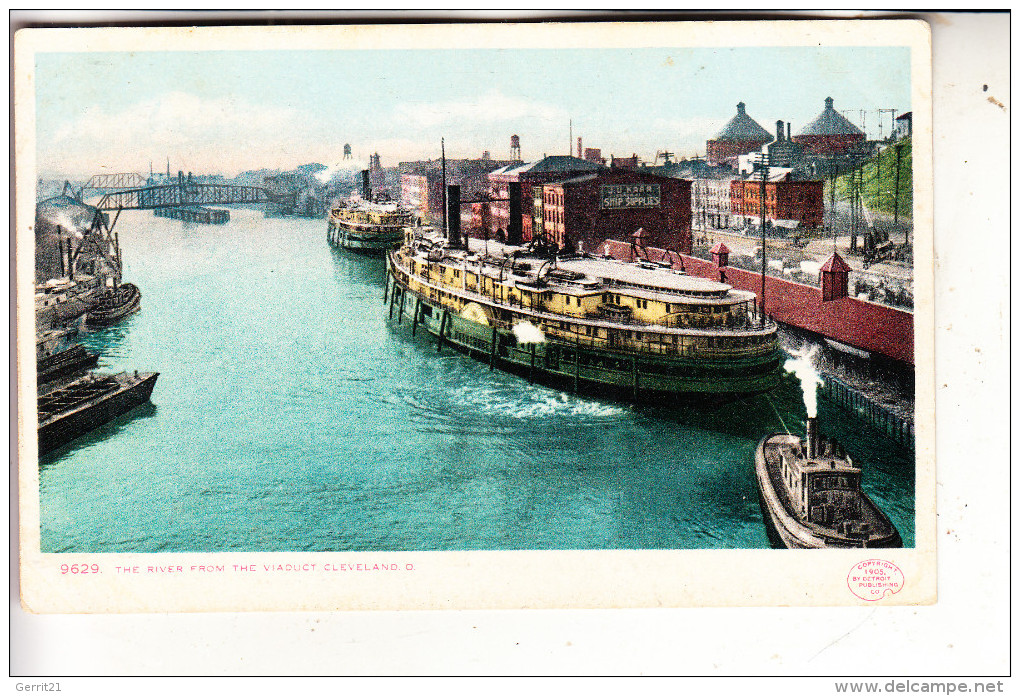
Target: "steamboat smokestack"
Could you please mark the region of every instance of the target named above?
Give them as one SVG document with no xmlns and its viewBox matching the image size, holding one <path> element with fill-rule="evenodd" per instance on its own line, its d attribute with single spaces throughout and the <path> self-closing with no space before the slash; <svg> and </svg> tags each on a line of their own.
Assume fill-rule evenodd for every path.
<svg viewBox="0 0 1020 696">
<path fill-rule="evenodd" d="M 367 201 L 372 201 L 372 193 L 370 177 L 370 173 L 367 169 L 361 171 L 362 177 L 362 188 L 363 198 Z"/>
<path fill-rule="evenodd" d="M 448 208 L 447 212 L 448 226 L 448 242 L 450 247 L 455 248 L 460 248 L 462 244 L 461 235 L 460 185 L 451 184 L 447 186 L 447 194 Z M 467 246 L 465 237 L 463 247 Z"/>
<path fill-rule="evenodd" d="M 507 243 L 514 245 L 520 245 L 523 240 L 522 199 L 522 184 L 519 181 L 515 182 L 509 182 L 509 217 L 507 231 Z"/>
<path fill-rule="evenodd" d="M 807 459 L 815 459 L 818 455 L 818 438 L 816 417 L 808 417 L 806 427 L 807 455 Z"/>
</svg>

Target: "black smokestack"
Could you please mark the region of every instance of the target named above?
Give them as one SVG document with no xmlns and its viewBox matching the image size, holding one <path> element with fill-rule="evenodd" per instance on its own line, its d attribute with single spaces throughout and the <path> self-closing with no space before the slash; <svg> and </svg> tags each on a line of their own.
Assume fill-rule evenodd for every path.
<svg viewBox="0 0 1020 696">
<path fill-rule="evenodd" d="M 507 242 L 512 245 L 518 245 L 522 243 L 523 239 L 522 202 L 522 186 L 520 182 L 509 182 L 509 219 L 507 231 Z"/>
<path fill-rule="evenodd" d="M 782 141 L 784 137 L 784 122 L 781 120 L 777 120 L 776 125 L 777 130 L 776 133 L 776 141 Z"/>
<path fill-rule="evenodd" d="M 460 186 L 455 184 L 447 185 L 447 199 L 448 243 L 451 248 L 459 248 L 461 245 L 461 239 L 460 235 L 461 225 L 460 200 Z M 465 242 L 464 247 L 467 246 Z"/>
<path fill-rule="evenodd" d="M 367 201 L 372 201 L 372 194 L 370 177 L 370 173 L 367 169 L 361 171 L 362 177 L 362 188 L 363 198 Z"/>
<path fill-rule="evenodd" d="M 809 417 L 807 420 L 806 429 L 807 451 L 807 459 L 813 459 L 818 456 L 818 439 L 816 419 L 815 417 Z"/>
</svg>

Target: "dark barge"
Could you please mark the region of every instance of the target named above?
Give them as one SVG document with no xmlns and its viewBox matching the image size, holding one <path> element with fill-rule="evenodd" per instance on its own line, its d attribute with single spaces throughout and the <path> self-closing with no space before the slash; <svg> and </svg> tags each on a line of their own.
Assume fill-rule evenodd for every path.
<svg viewBox="0 0 1020 696">
<path fill-rule="evenodd" d="M 37 360 L 37 383 L 41 389 L 46 385 L 60 379 L 68 377 L 96 366 L 98 362 L 98 354 L 87 350 L 81 346 L 76 345 Z"/>
<path fill-rule="evenodd" d="M 124 372 L 116 375 L 88 375 L 41 395 L 38 399 L 38 438 L 40 455 L 47 453 L 89 432 L 148 401 L 159 374 L 153 372 L 128 374 Z"/>
<path fill-rule="evenodd" d="M 818 434 L 815 418 L 808 418 L 806 439 L 785 433 L 774 434 L 762 439 L 756 450 L 755 469 L 762 512 L 770 542 L 774 548 L 806 549 L 811 548 L 896 548 L 903 546 L 901 537 L 889 519 L 861 489 L 861 469 L 856 467 L 838 442 Z"/>
</svg>

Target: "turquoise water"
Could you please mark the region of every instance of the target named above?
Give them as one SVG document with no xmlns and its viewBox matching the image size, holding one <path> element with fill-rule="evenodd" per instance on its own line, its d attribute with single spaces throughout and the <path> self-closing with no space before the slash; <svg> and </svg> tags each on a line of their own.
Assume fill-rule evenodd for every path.
<svg viewBox="0 0 1020 696">
<path fill-rule="evenodd" d="M 43 552 L 258 551 L 687 548 L 767 548 L 756 493 L 751 454 L 760 436 L 786 427 L 802 433 L 805 413 L 798 381 L 790 375 L 774 393 L 709 411 L 634 406 L 573 396 L 531 384 L 446 349 L 439 355 L 432 340 L 386 319 L 383 260 L 332 250 L 326 242 L 324 220 L 266 219 L 256 210 L 235 209 L 227 226 L 192 225 L 139 212 L 124 213 L 117 225 L 126 265 L 125 279 L 141 286 L 143 310 L 120 325 L 82 335 L 81 343 L 102 352 L 101 369 L 159 371 L 151 404 L 52 454 L 40 463 L 42 547 Z M 839 438 L 865 470 L 865 488 L 896 524 L 907 545 L 913 546 L 914 470 L 912 454 L 838 408 L 821 399 L 821 430 Z"/>
</svg>

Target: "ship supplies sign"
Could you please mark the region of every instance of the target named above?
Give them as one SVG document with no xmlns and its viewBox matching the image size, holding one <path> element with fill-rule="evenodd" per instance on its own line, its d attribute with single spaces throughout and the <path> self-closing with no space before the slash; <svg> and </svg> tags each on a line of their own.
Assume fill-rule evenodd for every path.
<svg viewBox="0 0 1020 696">
<path fill-rule="evenodd" d="M 659 207 L 661 198 L 660 193 L 660 184 L 622 184 L 618 185 L 601 185 L 601 208 L 606 209 L 618 209 Z"/>
</svg>

